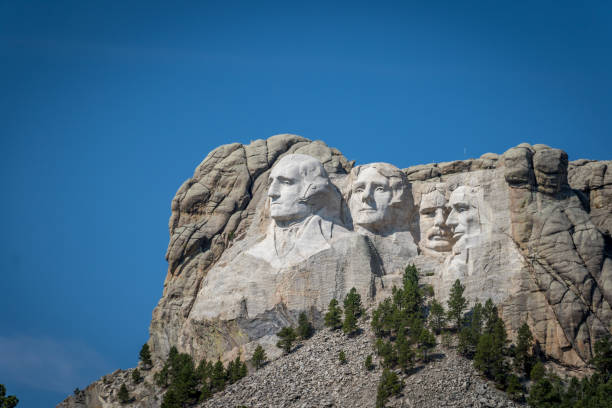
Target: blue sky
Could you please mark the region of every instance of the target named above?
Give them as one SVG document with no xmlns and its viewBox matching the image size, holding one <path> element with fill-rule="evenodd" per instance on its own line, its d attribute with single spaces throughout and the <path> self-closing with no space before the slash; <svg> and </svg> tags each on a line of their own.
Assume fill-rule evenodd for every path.
<svg viewBox="0 0 612 408">
<path fill-rule="evenodd" d="M 135 366 L 140 347 L 147 339 L 152 309 L 161 295 L 167 266 L 164 255 L 168 239 L 167 223 L 173 194 L 210 150 L 223 143 L 248 142 L 284 132 L 324 141 L 358 162 L 387 161 L 400 167 L 481 156 L 485 152 L 500 153 L 521 142 L 544 143 L 566 150 L 571 158 L 612 159 L 612 8 L 609 2 L 464 2 L 236 2 L 56 2 L 33 1 L 0 1 L 0 136 L 3 227 L 0 243 L 1 288 L 0 307 L 0 379 L 25 407 L 53 406 L 78 387 L 82 387 L 114 369 Z"/>
</svg>

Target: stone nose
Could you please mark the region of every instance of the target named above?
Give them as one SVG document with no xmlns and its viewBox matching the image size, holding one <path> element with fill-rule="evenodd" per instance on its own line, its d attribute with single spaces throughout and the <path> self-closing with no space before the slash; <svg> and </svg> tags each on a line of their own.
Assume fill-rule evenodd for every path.
<svg viewBox="0 0 612 408">
<path fill-rule="evenodd" d="M 277 199 L 280 195 L 279 188 L 279 183 L 275 180 L 273 180 L 269 187 L 268 192 L 268 197 L 269 197 L 273 199 Z"/>
<path fill-rule="evenodd" d="M 453 227 L 457 225 L 458 223 L 456 210 L 452 209 L 447 219 L 446 220 L 446 224 L 451 227 Z"/>
<path fill-rule="evenodd" d="M 438 226 L 442 226 L 445 222 L 444 215 L 444 210 L 441 208 L 439 208 L 435 210 L 434 225 L 440 227 Z"/>
<path fill-rule="evenodd" d="M 370 186 L 366 186 L 363 191 L 361 195 L 361 198 L 363 202 L 371 202 L 372 200 L 372 189 Z"/>
</svg>

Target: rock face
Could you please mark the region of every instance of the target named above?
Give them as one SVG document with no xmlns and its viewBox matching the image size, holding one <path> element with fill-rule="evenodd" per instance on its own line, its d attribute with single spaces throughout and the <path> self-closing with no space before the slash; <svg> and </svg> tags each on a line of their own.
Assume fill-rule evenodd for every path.
<svg viewBox="0 0 612 408">
<path fill-rule="evenodd" d="M 612 330 L 612 161 L 569 161 L 566 152 L 543 145 L 522 144 L 500 155 L 488 153 L 476 159 L 416 166 L 401 170 L 391 164 L 378 163 L 356 166 L 335 149 L 294 135 L 279 135 L 247 145 L 235 144 L 221 146 L 209 154 L 174 196 L 169 226 L 171 238 L 166 256 L 169 265 L 162 298 L 153 312 L 150 343 L 155 362 L 165 359 L 172 345 L 198 359 L 232 359 L 239 353 L 248 360 L 259 343 L 270 357 L 279 356 L 275 333 L 283 326 L 296 324 L 298 313 L 305 311 L 320 328 L 322 315 L 331 299 L 340 299 L 354 286 L 368 306 L 389 295 L 394 284 L 399 286 L 404 266 L 415 263 L 422 275 L 421 281 L 432 285 L 438 299 L 445 301 L 456 278 L 466 286 L 465 295 L 471 303 L 491 299 L 497 304 L 512 339 L 523 322 L 527 322 L 543 352 L 560 363 L 580 368 L 592 357 L 594 342 Z"/>
<path fill-rule="evenodd" d="M 478 159 L 418 166 L 402 170 L 384 162 L 355 167 L 334 148 L 293 135 L 279 135 L 244 146 L 239 144 L 224 145 L 211 152 L 174 196 L 169 226 L 171 237 L 167 253 L 169 268 L 163 296 L 153 314 L 150 343 L 155 357 L 164 359 L 172 344 L 197 358 L 231 358 L 239 352 L 248 357 L 258 342 L 267 345 L 268 353 L 276 354 L 274 333 L 284 325 L 295 324 L 297 315 L 304 310 L 320 325 L 321 315 L 331 298 L 341 298 L 353 286 L 371 303 L 387 295 L 408 263 L 416 264 L 442 301 L 457 278 L 466 286 L 466 295 L 473 303 L 491 298 L 498 304 L 511 336 L 526 320 L 546 354 L 568 365 L 581 366 L 591 357 L 593 341 L 610 332 L 612 321 L 612 263 L 610 259 L 612 220 L 612 173 L 607 162 L 578 161 L 568 164 L 567 153 L 546 146 L 521 144 L 500 156 L 489 153 Z"/>
</svg>

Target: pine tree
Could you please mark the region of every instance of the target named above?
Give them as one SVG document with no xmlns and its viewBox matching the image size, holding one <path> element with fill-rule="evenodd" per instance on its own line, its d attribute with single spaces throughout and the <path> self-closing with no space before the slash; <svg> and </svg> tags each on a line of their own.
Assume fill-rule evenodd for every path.
<svg viewBox="0 0 612 408">
<path fill-rule="evenodd" d="M 122 384 L 117 395 L 118 401 L 122 404 L 124 404 L 130 401 L 130 398 L 128 390 L 124 383 Z"/>
<path fill-rule="evenodd" d="M 358 330 L 357 323 L 357 319 L 355 315 L 352 307 L 350 308 L 345 308 L 344 313 L 344 321 L 342 327 L 344 333 L 348 335 L 352 335 L 354 333 Z"/>
<path fill-rule="evenodd" d="M 421 330 L 418 342 L 419 346 L 419 350 L 423 361 L 428 363 L 429 359 L 429 351 L 436 346 L 436 341 L 435 336 L 427 329 L 425 328 Z"/>
<path fill-rule="evenodd" d="M 247 363 L 243 361 L 240 366 L 240 378 L 243 378 L 247 376 L 248 374 L 248 369 L 246 364 Z"/>
<path fill-rule="evenodd" d="M 338 355 L 339 362 L 342 364 L 346 364 L 347 363 L 347 359 L 345 354 L 343 350 L 341 350 Z"/>
<path fill-rule="evenodd" d="M 414 359 L 414 352 L 411 347 L 407 339 L 403 330 L 400 330 L 396 339 L 395 347 L 397 358 L 397 362 L 401 369 L 405 371 L 412 368 Z"/>
<path fill-rule="evenodd" d="M 324 317 L 325 326 L 331 328 L 333 331 L 342 327 L 342 318 L 341 320 L 342 313 L 342 309 L 338 306 L 338 302 L 336 299 L 332 299 L 329 304 L 328 311 Z"/>
<path fill-rule="evenodd" d="M 463 317 L 463 312 L 467 306 L 467 300 L 463 297 L 463 293 L 466 287 L 457 279 L 454 283 L 451 289 L 449 298 L 448 302 L 448 318 L 454 322 L 458 331 L 460 331 L 462 323 Z"/>
<path fill-rule="evenodd" d="M 219 358 L 215 364 L 214 363 L 211 379 L 211 388 L 212 392 L 216 392 L 224 389 L 226 380 L 224 367 L 222 363 Z"/>
<path fill-rule="evenodd" d="M 142 377 L 139 369 L 137 368 L 135 368 L 132 372 L 132 382 L 133 380 L 134 384 L 138 384 L 141 381 Z"/>
<path fill-rule="evenodd" d="M 152 365 L 151 354 L 149 346 L 146 342 L 142 347 L 139 353 L 139 358 L 140 360 L 143 364 L 143 369 L 147 369 L 151 368 Z"/>
<path fill-rule="evenodd" d="M 298 319 L 298 332 L 300 337 L 305 340 L 306 339 L 310 338 L 314 332 L 314 329 L 305 312 L 301 312 Z"/>
<path fill-rule="evenodd" d="M 594 356 L 590 362 L 596 368 L 597 372 L 602 376 L 604 382 L 610 378 L 612 374 L 612 343 L 609 337 L 606 337 L 599 340 L 595 343 L 594 350 Z"/>
<path fill-rule="evenodd" d="M 276 335 L 281 339 L 277 343 L 277 347 L 282 348 L 286 353 L 290 353 L 293 343 L 296 339 L 296 334 L 293 328 L 288 326 L 281 329 Z"/>
<path fill-rule="evenodd" d="M 0 384 L 0 408 L 12 408 L 16 407 L 19 401 L 19 400 L 15 395 L 7 396 L 6 395 L 6 388 L 4 384 Z"/>
<path fill-rule="evenodd" d="M 365 363 L 364 361 L 364 366 L 366 370 L 370 371 L 375 368 L 374 364 L 373 363 L 372 356 L 370 353 L 366 358 Z"/>
<path fill-rule="evenodd" d="M 382 357 L 384 366 L 390 368 L 394 367 L 397 363 L 398 357 L 395 349 L 390 341 L 386 341 L 382 339 L 378 339 L 375 345 L 376 350 L 378 355 Z"/>
<path fill-rule="evenodd" d="M 532 360 L 531 355 L 533 340 L 533 336 L 527 324 L 524 322 L 518 331 L 517 342 L 514 352 L 513 364 L 515 369 L 520 372 L 526 374 L 530 373 Z"/>
<path fill-rule="evenodd" d="M 265 351 L 261 345 L 258 345 L 255 350 L 252 359 L 254 365 L 256 369 L 258 369 L 262 367 L 267 358 Z"/>
<path fill-rule="evenodd" d="M 430 320 L 430 325 L 436 334 L 439 334 L 445 326 L 445 320 L 446 314 L 443 305 L 439 303 L 436 299 L 433 299 L 430 304 L 430 314 L 429 318 Z"/>
<path fill-rule="evenodd" d="M 402 388 L 403 388 L 403 384 L 400 380 L 395 373 L 387 368 L 385 368 L 381 376 L 377 390 L 376 407 L 379 408 L 384 408 L 384 406 L 389 397 L 400 393 Z"/>
<path fill-rule="evenodd" d="M 508 376 L 507 383 L 506 393 L 515 401 L 522 401 L 524 397 L 524 388 L 521 384 L 518 377 L 512 374 Z"/>
<path fill-rule="evenodd" d="M 353 314 L 356 318 L 360 317 L 363 311 L 361 302 L 361 298 L 354 287 L 353 287 L 346 296 L 344 300 L 344 304 L 345 314 L 348 309 L 352 310 Z"/>
</svg>

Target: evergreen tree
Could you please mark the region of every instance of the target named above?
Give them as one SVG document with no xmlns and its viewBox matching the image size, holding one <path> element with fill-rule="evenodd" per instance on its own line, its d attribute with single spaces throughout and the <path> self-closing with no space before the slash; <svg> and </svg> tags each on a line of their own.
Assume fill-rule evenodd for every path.
<svg viewBox="0 0 612 408">
<path fill-rule="evenodd" d="M 346 364 L 347 363 L 347 359 L 345 354 L 343 350 L 341 350 L 338 355 L 339 362 L 342 364 Z"/>
<path fill-rule="evenodd" d="M 374 364 L 373 363 L 372 356 L 370 353 L 366 358 L 365 363 L 364 361 L 364 366 L 366 370 L 370 371 L 375 368 Z"/>
<path fill-rule="evenodd" d="M 430 326 L 436 334 L 440 334 L 441 330 L 445 327 L 445 320 L 446 314 L 443 305 L 439 303 L 436 299 L 433 299 L 430 304 L 430 313 L 429 318 L 430 322 Z"/>
<path fill-rule="evenodd" d="M 411 347 L 402 329 L 398 335 L 396 339 L 395 347 L 397 358 L 397 362 L 401 369 L 405 371 L 412 368 L 414 359 L 414 352 Z"/>
<path fill-rule="evenodd" d="M 201 360 L 201 361 L 196 369 L 196 375 L 202 383 L 206 382 L 207 379 L 211 377 L 212 373 L 212 369 L 213 367 L 212 362 L 208 362 L 205 358 Z"/>
<path fill-rule="evenodd" d="M 465 327 L 462 327 L 459 333 L 459 339 L 458 350 L 464 357 L 473 358 L 481 333 L 482 335 L 483 319 L 483 307 L 481 303 L 477 303 L 471 311 L 468 323 Z"/>
<path fill-rule="evenodd" d="M 514 350 L 513 363 L 514 368 L 521 373 L 527 374 L 531 371 L 532 360 L 531 353 L 533 342 L 533 336 L 527 324 L 523 323 L 518 332 L 517 343 Z"/>
<path fill-rule="evenodd" d="M 314 332 L 314 328 L 308 318 L 305 312 L 301 312 L 298 319 L 298 332 L 300 337 L 305 340 L 306 339 L 310 338 Z"/>
<path fill-rule="evenodd" d="M 151 354 L 149 346 L 146 342 L 142 347 L 139 353 L 139 359 L 142 363 L 143 364 L 143 368 L 147 369 L 151 368 L 152 365 Z"/>
<path fill-rule="evenodd" d="M 262 367 L 267 358 L 265 351 L 261 345 L 258 345 L 255 350 L 252 359 L 254 365 L 256 369 L 258 369 Z"/>
<path fill-rule="evenodd" d="M 19 399 L 14 395 L 6 396 L 6 387 L 2 384 L 0 384 L 0 408 L 13 408 L 17 406 L 19 401 Z"/>
<path fill-rule="evenodd" d="M 166 363 L 159 372 L 155 373 L 154 378 L 155 381 L 157 385 L 163 388 L 164 388 L 168 387 L 169 383 L 169 365 L 170 364 Z"/>
<path fill-rule="evenodd" d="M 429 362 L 429 351 L 435 347 L 436 343 L 435 337 L 427 328 L 423 328 L 420 333 L 418 342 L 419 346 L 419 350 L 421 357 L 424 362 Z"/>
<path fill-rule="evenodd" d="M 213 393 L 224 389 L 226 381 L 225 372 L 223 365 L 219 358 L 213 367 L 211 378 L 211 389 Z"/>
<path fill-rule="evenodd" d="M 342 327 L 344 333 L 348 335 L 352 335 L 354 333 L 358 330 L 357 323 L 357 319 L 355 315 L 352 307 L 348 308 L 345 308 L 344 313 L 344 321 Z"/>
<path fill-rule="evenodd" d="M 382 339 L 378 339 L 375 345 L 377 354 L 383 358 L 383 365 L 390 368 L 394 367 L 397 363 L 398 357 L 395 349 L 390 341 L 386 341 Z"/>
<path fill-rule="evenodd" d="M 466 287 L 457 279 L 454 283 L 451 289 L 449 298 L 448 302 L 448 318 L 454 322 L 458 331 L 461 329 L 462 322 L 463 316 L 463 312 L 467 306 L 467 300 L 463 297 L 463 293 Z"/>
<path fill-rule="evenodd" d="M 288 326 L 281 329 L 276 335 L 281 339 L 277 343 L 277 347 L 282 348 L 286 353 L 290 353 L 293 343 L 296 339 L 296 334 L 293 328 Z"/>
<path fill-rule="evenodd" d="M 400 380 L 395 373 L 387 368 L 385 368 L 381 376 L 377 390 L 376 407 L 379 408 L 383 408 L 389 397 L 400 393 L 402 388 L 403 388 L 403 384 Z"/>
<path fill-rule="evenodd" d="M 338 306 L 338 302 L 336 299 L 332 299 L 329 304 L 328 311 L 324 317 L 325 326 L 330 327 L 333 331 L 342 327 L 342 318 L 341 320 L 342 313 L 342 309 Z"/>
<path fill-rule="evenodd" d="M 345 314 L 348 309 L 352 310 L 353 315 L 357 318 L 361 316 L 363 310 L 361 302 L 361 298 L 354 287 L 353 287 L 346 296 L 344 300 L 344 306 Z"/>
<path fill-rule="evenodd" d="M 595 343 L 594 350 L 594 356 L 590 362 L 596 369 L 599 374 L 603 377 L 603 382 L 607 381 L 610 377 L 612 373 L 612 343 L 609 337 L 604 338 L 599 340 Z"/>
<path fill-rule="evenodd" d="M 198 401 L 200 403 L 210 398 L 213 394 L 211 388 L 210 382 L 209 382 L 205 380 L 202 382 L 202 386 L 200 390 L 200 395 Z"/>
<path fill-rule="evenodd" d="M 522 401 L 524 397 L 524 388 L 521 384 L 518 377 L 512 374 L 508 376 L 507 383 L 506 393 L 515 401 Z"/>
<path fill-rule="evenodd" d="M 243 378 L 247 376 L 248 374 L 248 369 L 245 361 L 243 361 L 240 366 L 240 378 Z"/>
<path fill-rule="evenodd" d="M 138 384 L 142 379 L 142 377 L 139 369 L 137 368 L 135 368 L 132 372 L 132 382 L 133 380 L 134 384 Z"/>
<path fill-rule="evenodd" d="M 122 384 L 117 395 L 118 401 L 122 404 L 128 403 L 130 400 L 130 398 L 128 390 L 124 383 Z"/>
</svg>

